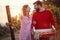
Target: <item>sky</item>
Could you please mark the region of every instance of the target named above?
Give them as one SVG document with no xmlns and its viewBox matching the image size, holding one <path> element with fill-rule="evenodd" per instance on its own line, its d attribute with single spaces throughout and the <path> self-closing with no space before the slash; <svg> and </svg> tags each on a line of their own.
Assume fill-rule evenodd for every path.
<svg viewBox="0 0 60 40">
<path fill-rule="evenodd" d="M 34 10 L 33 3 L 38 0 L 0 0 L 0 23 L 4 23 L 8 22 L 7 19 L 6 9 L 5 6 L 7 5 L 11 6 L 10 7 L 11 16 L 15 16 L 19 14 L 22 14 L 21 11 L 22 6 L 26 4 L 28 4 L 30 6 L 31 10 L 31 12 Z M 39 0 L 41 1 L 43 0 Z"/>
</svg>

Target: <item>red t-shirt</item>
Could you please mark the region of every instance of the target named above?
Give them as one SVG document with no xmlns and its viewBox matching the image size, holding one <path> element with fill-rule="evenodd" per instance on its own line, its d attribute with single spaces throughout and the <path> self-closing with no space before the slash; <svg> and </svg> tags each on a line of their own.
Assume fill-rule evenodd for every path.
<svg viewBox="0 0 60 40">
<path fill-rule="evenodd" d="M 32 28 L 34 25 L 35 29 L 46 29 L 51 28 L 51 24 L 52 25 L 56 28 L 56 23 L 54 19 L 53 13 L 49 10 L 46 10 L 42 12 L 36 12 L 33 14 L 32 21 Z M 36 21 L 36 24 L 33 24 L 34 21 Z"/>
</svg>

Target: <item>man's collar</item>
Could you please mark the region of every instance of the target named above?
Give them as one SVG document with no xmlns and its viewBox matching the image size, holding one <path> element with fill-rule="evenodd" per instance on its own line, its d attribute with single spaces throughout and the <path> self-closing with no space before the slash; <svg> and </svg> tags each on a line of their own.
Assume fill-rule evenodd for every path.
<svg viewBox="0 0 60 40">
<path fill-rule="evenodd" d="M 41 12 L 45 11 L 44 7 L 43 9 L 42 7 L 39 12 Z"/>
</svg>

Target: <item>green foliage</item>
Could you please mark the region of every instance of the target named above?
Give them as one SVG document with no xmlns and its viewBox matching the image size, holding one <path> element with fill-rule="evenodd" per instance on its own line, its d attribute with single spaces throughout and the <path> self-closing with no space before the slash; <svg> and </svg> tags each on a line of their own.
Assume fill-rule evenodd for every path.
<svg viewBox="0 0 60 40">
<path fill-rule="evenodd" d="M 18 16 L 20 15 L 13 17 L 12 18 L 13 22 L 12 20 L 12 26 L 13 26 L 15 31 L 20 29 L 20 18 Z M 19 19 L 18 20 L 18 18 L 19 18 Z"/>
</svg>

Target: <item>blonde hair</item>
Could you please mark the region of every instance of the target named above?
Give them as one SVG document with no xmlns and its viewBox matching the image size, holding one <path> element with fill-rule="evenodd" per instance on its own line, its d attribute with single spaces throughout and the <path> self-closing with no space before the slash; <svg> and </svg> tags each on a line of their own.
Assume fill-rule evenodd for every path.
<svg viewBox="0 0 60 40">
<path fill-rule="evenodd" d="M 23 15 L 26 16 L 26 9 L 28 6 L 29 5 L 24 5 L 22 9 Z"/>
</svg>

